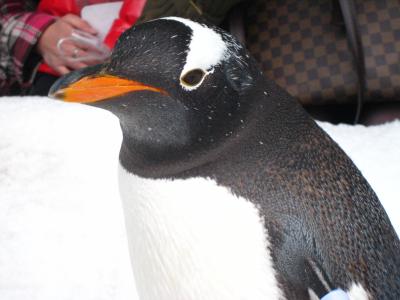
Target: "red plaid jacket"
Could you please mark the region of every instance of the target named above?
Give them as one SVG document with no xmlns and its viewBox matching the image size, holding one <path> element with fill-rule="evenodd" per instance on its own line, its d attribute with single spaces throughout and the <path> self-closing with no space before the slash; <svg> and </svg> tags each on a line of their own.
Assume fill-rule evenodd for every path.
<svg viewBox="0 0 400 300">
<path fill-rule="evenodd" d="M 54 17 L 43 13 L 33 12 L 35 5 L 29 1 L 5 0 L 0 0 L 0 95 L 8 94 L 12 86 L 16 85 L 23 88 L 29 86 L 35 73 L 34 71 L 37 67 L 40 61 L 40 56 L 35 52 L 34 48 L 43 31 L 54 21 Z"/>
</svg>

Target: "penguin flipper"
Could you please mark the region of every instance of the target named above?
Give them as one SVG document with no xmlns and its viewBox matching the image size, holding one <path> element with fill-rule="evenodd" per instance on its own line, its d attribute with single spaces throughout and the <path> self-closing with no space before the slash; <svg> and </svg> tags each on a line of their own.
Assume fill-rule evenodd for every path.
<svg viewBox="0 0 400 300">
<path fill-rule="evenodd" d="M 326 273 L 319 265 L 316 261 L 308 257 L 305 261 L 305 279 L 307 283 L 309 289 L 311 289 L 320 299 L 332 291 L 332 285 L 328 276 Z"/>
</svg>

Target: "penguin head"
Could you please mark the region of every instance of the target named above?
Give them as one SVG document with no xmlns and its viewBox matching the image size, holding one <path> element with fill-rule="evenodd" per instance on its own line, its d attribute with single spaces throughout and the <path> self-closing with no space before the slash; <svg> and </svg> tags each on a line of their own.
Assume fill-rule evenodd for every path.
<svg viewBox="0 0 400 300">
<path fill-rule="evenodd" d="M 120 120 L 125 145 L 143 159 L 156 162 L 189 159 L 197 154 L 217 148 L 228 141 L 243 125 L 246 113 L 250 108 L 255 86 L 262 76 L 255 63 L 243 47 L 230 35 L 215 27 L 180 18 L 172 17 L 152 21 L 135 26 L 126 31 L 120 38 L 109 61 L 103 64 L 73 72 L 61 78 L 52 86 L 49 96 L 72 102 L 80 102 L 106 109 L 115 114 Z"/>
</svg>

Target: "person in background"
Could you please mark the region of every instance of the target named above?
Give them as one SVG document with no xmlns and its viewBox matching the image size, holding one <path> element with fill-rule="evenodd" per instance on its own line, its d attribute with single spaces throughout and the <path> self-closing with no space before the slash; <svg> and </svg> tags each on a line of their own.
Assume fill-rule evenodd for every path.
<svg viewBox="0 0 400 300">
<path fill-rule="evenodd" d="M 78 41 L 70 38 L 63 46 L 64 51 L 60 52 L 60 44 L 76 32 L 93 37 L 98 36 L 98 31 L 88 22 L 81 18 L 81 11 L 85 6 L 111 2 L 122 2 L 120 8 L 118 16 L 113 22 L 107 34 L 102 42 L 111 49 L 122 32 L 134 24 L 165 16 L 179 16 L 197 20 L 201 19 L 219 25 L 231 8 L 243 0 L 222 0 L 216 1 L 202 0 L 135 0 L 115 1 L 93 0 L 74 0 L 58 1 L 50 0 L 34 1 L 0 0 L 0 95 L 26 94 L 35 95 L 47 95 L 49 88 L 59 76 L 66 74 L 71 71 L 102 62 L 99 58 L 84 60 L 78 58 L 86 56 L 91 49 Z"/>
</svg>

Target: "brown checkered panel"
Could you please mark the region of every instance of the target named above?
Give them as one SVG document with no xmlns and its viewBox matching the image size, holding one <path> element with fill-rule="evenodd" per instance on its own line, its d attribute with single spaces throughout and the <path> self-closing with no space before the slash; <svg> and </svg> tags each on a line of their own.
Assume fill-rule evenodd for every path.
<svg viewBox="0 0 400 300">
<path fill-rule="evenodd" d="M 372 101 L 377 101 L 380 99 L 391 99 L 400 101 L 400 0 L 377 0 L 375 1 L 367 0 L 365 1 L 357 1 L 359 13 L 358 20 L 360 27 L 366 60 L 368 99 Z"/>
<path fill-rule="evenodd" d="M 249 7 L 246 18 L 247 46 L 259 62 L 266 76 L 272 79 L 305 104 L 316 104 L 355 101 L 357 90 L 357 79 L 353 63 L 353 59 L 348 47 L 344 26 L 333 17 L 332 10 L 332 0 L 254 0 Z M 399 60 L 400 50 L 399 44 L 400 4 L 397 0 L 358 0 L 357 5 L 358 15 L 366 57 L 368 95 L 370 99 L 393 98 L 397 95 L 400 100 Z"/>
</svg>

